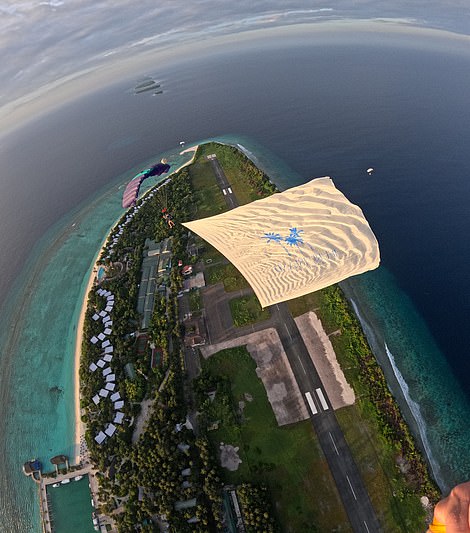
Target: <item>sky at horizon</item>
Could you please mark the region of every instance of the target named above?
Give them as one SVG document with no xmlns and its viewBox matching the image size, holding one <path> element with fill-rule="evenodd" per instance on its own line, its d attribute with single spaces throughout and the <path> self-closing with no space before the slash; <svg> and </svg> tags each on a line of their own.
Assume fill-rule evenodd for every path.
<svg viewBox="0 0 470 533">
<path fill-rule="evenodd" d="M 0 89 L 0 111 L 9 112 L 28 105 L 32 99 L 40 101 L 49 90 L 63 81 L 75 79 L 79 74 L 90 73 L 96 74 L 98 80 L 100 68 L 116 65 L 142 52 L 169 50 L 183 44 L 207 41 L 219 36 L 238 35 L 247 31 L 332 21 L 353 20 L 372 20 L 412 27 L 439 29 L 463 35 L 470 35 L 470 3 L 465 0 L 454 0 L 444 4 L 438 0 L 389 3 L 384 0 L 338 0 L 331 2 L 297 0 L 271 1 L 264 0 L 254 3 L 248 0 L 241 0 L 236 3 L 205 0 L 190 2 L 179 0 L 163 0 L 157 4 L 148 0 L 137 3 L 127 0 L 118 2 L 81 0 L 18 1 L 0 0 L 0 75 L 2 82 Z M 107 72 L 108 79 L 101 80 L 102 87 L 112 77 Z"/>
</svg>

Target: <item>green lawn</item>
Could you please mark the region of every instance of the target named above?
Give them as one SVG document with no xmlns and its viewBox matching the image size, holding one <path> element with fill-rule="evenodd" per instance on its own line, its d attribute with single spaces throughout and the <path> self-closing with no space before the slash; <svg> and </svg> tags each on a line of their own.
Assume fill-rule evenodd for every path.
<svg viewBox="0 0 470 533">
<path fill-rule="evenodd" d="M 201 310 L 202 308 L 202 300 L 201 295 L 199 289 L 194 289 L 189 292 L 189 302 L 190 310 L 193 314 L 194 313 Z"/>
<path fill-rule="evenodd" d="M 199 237 L 197 237 L 197 242 L 201 241 L 200 242 L 200 246 L 204 248 L 204 251 L 200 255 L 200 260 L 207 264 L 213 263 L 224 262 L 228 261 L 225 258 L 218 250 L 208 243 L 204 241 Z M 209 261 L 209 263 L 206 262 Z"/>
<path fill-rule="evenodd" d="M 311 310 L 316 309 L 319 305 L 319 292 L 314 292 L 288 301 L 287 304 L 291 313 L 294 318 L 302 315 Z"/>
<path fill-rule="evenodd" d="M 270 317 L 270 313 L 268 309 L 262 309 L 258 299 L 254 294 L 230 300 L 229 304 L 234 324 L 236 327 L 240 327 L 261 322 L 268 319 Z"/>
<path fill-rule="evenodd" d="M 246 176 L 246 171 L 242 166 L 243 157 L 238 154 L 234 154 L 231 148 L 217 143 L 210 143 L 200 147 L 198 161 L 205 160 L 206 156 L 210 154 L 215 153 L 219 162 L 221 165 L 235 195 L 240 205 L 244 205 L 260 198 L 260 197 L 254 189 L 249 183 Z"/>
<path fill-rule="evenodd" d="M 214 174 L 209 162 L 200 159 L 199 162 L 195 163 L 189 167 L 189 171 L 194 191 L 193 198 L 195 208 L 194 219 L 198 219 L 215 215 L 220 213 L 226 211 L 226 203 L 222 192 L 216 182 Z"/>
<path fill-rule="evenodd" d="M 231 402 L 217 395 L 211 406 L 212 417 L 220 422 L 219 429 L 208 433 L 216 448 L 222 442 L 238 446 L 242 462 L 238 470 L 233 473 L 223 469 L 224 481 L 237 484 L 244 482 L 262 482 L 268 486 L 282 531 L 303 532 L 340 532 L 350 531 L 350 527 L 327 465 L 316 439 L 310 422 L 306 421 L 282 428 L 278 426 L 261 380 L 255 374 L 256 365 L 244 347 L 221 351 L 202 363 L 211 374 L 229 377 L 231 385 Z M 245 402 L 240 424 L 230 422 L 234 417 L 227 416 L 228 405 L 238 406 L 239 401 Z M 246 393 L 251 396 L 252 401 L 247 401 Z"/>
<path fill-rule="evenodd" d="M 227 292 L 231 292 L 243 289 L 249 287 L 248 283 L 235 266 L 229 262 L 225 264 L 219 264 L 206 268 L 206 283 L 210 285 L 220 282 L 224 282 L 224 287 Z"/>
<path fill-rule="evenodd" d="M 403 533 L 422 532 L 425 518 L 425 514 L 418 497 L 410 492 L 395 462 L 396 451 L 379 435 L 367 415 L 367 405 L 360 404 L 341 409 L 336 412 L 337 418 L 365 483 L 373 505 L 377 512 L 384 529 L 388 533 Z"/>
</svg>

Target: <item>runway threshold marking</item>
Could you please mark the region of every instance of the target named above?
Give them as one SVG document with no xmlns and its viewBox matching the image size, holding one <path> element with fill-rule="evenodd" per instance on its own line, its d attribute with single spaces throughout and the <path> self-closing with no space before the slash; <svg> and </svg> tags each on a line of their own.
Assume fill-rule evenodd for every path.
<svg viewBox="0 0 470 533">
<path fill-rule="evenodd" d="M 232 194 L 232 190 L 231 187 L 228 187 L 228 191 L 231 195 Z"/>
<path fill-rule="evenodd" d="M 329 434 L 329 435 L 335 450 L 337 455 L 339 456 L 339 452 L 337 448 L 336 444 L 330 431 Z"/>
<path fill-rule="evenodd" d="M 310 392 L 306 392 L 305 395 L 308 403 L 313 415 L 317 414 L 318 412 L 318 411 L 315 405 L 312 397 Z"/>
<path fill-rule="evenodd" d="M 350 489 L 355 500 L 357 501 L 357 497 L 351 483 L 350 479 L 349 478 L 347 474 L 346 477 L 350 487 Z"/>
<path fill-rule="evenodd" d="M 320 388 L 315 389 L 315 390 L 318 396 L 323 409 L 325 410 L 325 411 L 329 409 L 328 405 L 321 389 L 322 388 Z"/>
</svg>

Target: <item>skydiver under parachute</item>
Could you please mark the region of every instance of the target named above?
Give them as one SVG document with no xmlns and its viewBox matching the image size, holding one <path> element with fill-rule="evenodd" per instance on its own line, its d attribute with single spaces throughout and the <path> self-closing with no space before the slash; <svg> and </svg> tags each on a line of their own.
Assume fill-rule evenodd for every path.
<svg viewBox="0 0 470 533">
<path fill-rule="evenodd" d="M 163 208 L 162 211 L 162 216 L 163 218 L 167 223 L 170 229 L 174 227 L 175 226 L 175 222 L 172 219 L 172 215 L 168 212 L 166 208 Z"/>
<path fill-rule="evenodd" d="M 130 181 L 125 190 L 123 195 L 122 206 L 125 208 L 135 205 L 138 197 L 141 183 L 146 179 L 153 176 L 159 176 L 169 171 L 170 167 L 166 159 L 162 159 L 161 162 L 155 164 L 149 168 L 140 172 Z M 153 194 L 155 199 L 161 210 L 162 217 L 171 230 L 175 225 L 172 214 L 168 211 L 168 204 L 167 181 L 154 190 Z"/>
</svg>

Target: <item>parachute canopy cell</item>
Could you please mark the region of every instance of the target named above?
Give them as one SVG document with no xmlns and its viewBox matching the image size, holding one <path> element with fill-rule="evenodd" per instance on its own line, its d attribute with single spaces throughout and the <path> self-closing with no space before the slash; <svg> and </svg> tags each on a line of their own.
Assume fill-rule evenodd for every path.
<svg viewBox="0 0 470 533">
<path fill-rule="evenodd" d="M 187 228 L 196 233 L 224 254 L 241 273 L 252 287 L 263 307 L 304 295 L 358 274 L 377 268 L 380 258 L 378 243 L 360 208 L 349 201 L 334 185 L 330 177 L 323 177 L 213 217 L 184 223 Z"/>
<path fill-rule="evenodd" d="M 136 204 L 142 182 L 149 177 L 154 176 L 159 176 L 169 171 L 171 165 L 160 162 L 145 170 L 137 174 L 128 184 L 123 194 L 122 205 L 124 209 Z"/>
</svg>

